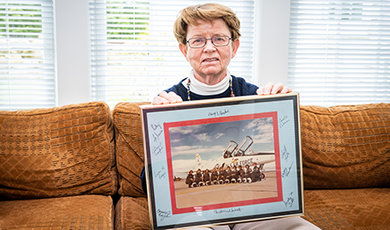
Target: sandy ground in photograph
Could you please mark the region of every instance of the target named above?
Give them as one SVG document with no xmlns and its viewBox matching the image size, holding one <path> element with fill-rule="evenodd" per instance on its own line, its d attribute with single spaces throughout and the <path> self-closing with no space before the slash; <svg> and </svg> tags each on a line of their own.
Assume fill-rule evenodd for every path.
<svg viewBox="0 0 390 230">
<path fill-rule="evenodd" d="M 248 200 L 268 198 L 277 196 L 276 172 L 265 172 L 265 179 L 259 182 L 249 183 L 223 184 L 214 185 L 191 188 L 188 187 L 184 180 L 174 182 L 177 208 L 183 208 L 188 207 L 209 205 L 230 202 L 243 201 Z"/>
</svg>

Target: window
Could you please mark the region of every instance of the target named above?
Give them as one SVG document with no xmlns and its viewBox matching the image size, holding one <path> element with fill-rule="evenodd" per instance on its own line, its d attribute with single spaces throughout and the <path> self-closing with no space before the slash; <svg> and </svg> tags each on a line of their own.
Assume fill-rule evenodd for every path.
<svg viewBox="0 0 390 230">
<path fill-rule="evenodd" d="M 46 0 L 16 0 L 12 1 L 4 1 L 0 2 L 0 110 L 10 110 L 25 109 L 41 107 L 51 107 L 56 105 L 55 61 L 54 47 L 53 8 L 52 1 Z"/>
<path fill-rule="evenodd" d="M 390 102 L 390 0 L 374 1 L 340 0 L 325 1 L 291 0 L 288 76 L 289 86 L 301 93 L 301 104 L 316 104 L 326 106 L 342 104 L 354 104 L 369 103 Z"/>
<path fill-rule="evenodd" d="M 102 100 L 113 106 L 120 101 L 148 101 L 160 92 L 188 76 L 191 68 L 178 48 L 178 44 L 173 34 L 173 24 L 180 10 L 189 5 L 205 3 L 210 1 L 160 1 L 156 0 L 146 1 L 113 1 L 96 0 L 90 1 L 91 35 L 91 92 L 92 100 Z M 240 47 L 236 56 L 229 67 L 231 74 L 245 78 L 249 81 L 253 80 L 253 52 L 254 30 L 254 1 L 218 1 L 228 6 L 239 16 L 241 23 L 241 30 Z"/>
</svg>

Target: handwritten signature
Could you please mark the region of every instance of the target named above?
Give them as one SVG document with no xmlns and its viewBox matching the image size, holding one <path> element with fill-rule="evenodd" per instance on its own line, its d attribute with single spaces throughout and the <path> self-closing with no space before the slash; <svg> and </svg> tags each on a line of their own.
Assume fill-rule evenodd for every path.
<svg viewBox="0 0 390 230">
<path fill-rule="evenodd" d="M 162 154 L 163 148 L 161 145 L 161 144 L 160 142 L 158 146 L 154 146 L 153 148 L 153 152 L 155 155 L 159 155 L 161 152 Z"/>
<path fill-rule="evenodd" d="M 281 128 L 287 124 L 290 120 L 287 115 L 285 115 L 279 119 L 280 124 L 280 128 Z"/>
<path fill-rule="evenodd" d="M 158 130 L 157 129 L 161 130 L 162 128 L 163 127 L 159 124 L 151 124 L 151 128 L 154 130 Z"/>
<path fill-rule="evenodd" d="M 156 141 L 157 141 L 162 133 L 162 130 L 160 130 L 160 131 L 152 133 L 153 140 Z"/>
<path fill-rule="evenodd" d="M 282 173 L 282 177 L 286 177 L 289 176 L 290 173 L 293 165 L 293 161 L 290 166 L 288 168 L 284 168 L 283 172 Z"/>
<path fill-rule="evenodd" d="M 160 124 L 152 124 L 150 125 L 152 132 L 151 134 L 153 139 L 154 145 L 152 148 L 152 151 L 156 156 L 162 153 L 163 149 L 161 139 L 161 135 L 163 132 L 162 125 Z"/>
<path fill-rule="evenodd" d="M 210 117 L 216 117 L 224 115 L 229 113 L 230 111 L 228 109 L 224 109 L 224 110 L 213 112 L 209 112 L 208 115 Z"/>
<path fill-rule="evenodd" d="M 161 135 L 163 133 L 162 126 L 159 124 L 151 124 L 152 132 L 152 136 L 155 142 L 156 140 L 157 142 L 157 140 Z"/>
<path fill-rule="evenodd" d="M 164 220 L 164 219 L 169 217 L 171 216 L 171 212 L 170 211 L 166 211 L 158 209 L 157 212 L 157 214 L 160 218 L 160 220 Z"/>
<path fill-rule="evenodd" d="M 167 174 L 165 169 L 164 167 L 160 170 L 159 170 L 155 173 L 155 177 L 159 178 L 160 180 L 167 177 Z"/>
<path fill-rule="evenodd" d="M 282 151 L 282 157 L 285 161 L 286 160 L 289 158 L 290 153 L 288 151 L 286 146 L 284 144 Z"/>
<path fill-rule="evenodd" d="M 292 207 L 293 203 L 294 203 L 293 192 L 291 192 L 288 197 L 286 201 L 283 201 L 283 203 L 284 203 L 286 207 Z"/>
<path fill-rule="evenodd" d="M 230 213 L 237 212 L 241 212 L 241 208 L 229 208 L 231 209 L 219 210 L 215 210 L 214 213 L 217 214 Z"/>
</svg>

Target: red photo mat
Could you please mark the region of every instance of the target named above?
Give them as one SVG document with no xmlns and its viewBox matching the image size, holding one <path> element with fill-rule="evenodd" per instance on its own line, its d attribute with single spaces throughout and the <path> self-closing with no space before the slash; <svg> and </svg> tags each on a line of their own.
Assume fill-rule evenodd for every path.
<svg viewBox="0 0 390 230">
<path fill-rule="evenodd" d="M 199 210 L 203 211 L 226 208 L 231 208 L 250 205 L 278 202 L 283 201 L 282 180 L 280 159 L 279 138 L 277 112 L 267 112 L 261 113 L 232 116 L 213 118 L 190 120 L 164 123 L 164 127 L 167 161 L 169 179 L 170 195 L 171 200 L 172 214 L 178 214 L 196 212 Z M 273 122 L 273 134 L 275 158 L 276 180 L 277 196 L 262 198 L 230 202 L 228 201 L 214 204 L 202 205 L 198 205 L 190 207 L 185 207 L 181 208 L 177 206 L 177 202 L 176 197 L 174 181 L 174 175 L 172 163 L 171 141 L 168 129 L 176 127 L 199 125 L 228 122 L 244 120 L 251 120 L 259 118 L 272 118 Z"/>
</svg>

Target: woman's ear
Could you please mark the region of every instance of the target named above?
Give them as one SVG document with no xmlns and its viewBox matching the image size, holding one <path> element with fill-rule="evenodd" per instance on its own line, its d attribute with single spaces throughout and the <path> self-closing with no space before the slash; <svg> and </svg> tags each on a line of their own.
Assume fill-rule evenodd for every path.
<svg viewBox="0 0 390 230">
<path fill-rule="evenodd" d="M 240 44 L 240 42 L 238 38 L 237 40 L 233 41 L 232 42 L 232 55 L 231 59 L 232 58 L 236 55 L 238 48 Z"/>
<path fill-rule="evenodd" d="M 185 57 L 187 60 L 187 46 L 180 43 L 179 46 L 179 48 L 182 53 Z"/>
</svg>

